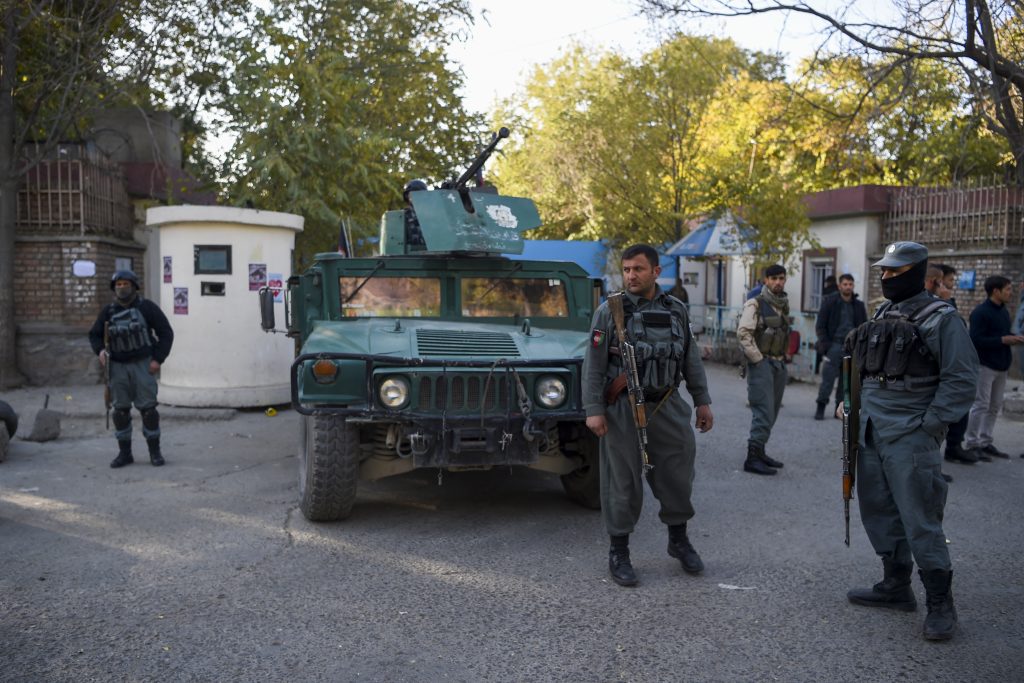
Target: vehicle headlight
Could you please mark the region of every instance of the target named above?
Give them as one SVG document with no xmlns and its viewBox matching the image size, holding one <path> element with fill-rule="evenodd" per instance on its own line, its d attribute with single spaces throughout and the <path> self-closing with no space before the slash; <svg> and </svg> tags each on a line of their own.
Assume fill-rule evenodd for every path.
<svg viewBox="0 0 1024 683">
<path fill-rule="evenodd" d="M 398 408 L 404 405 L 408 401 L 409 395 L 409 384 L 403 377 L 389 377 L 381 383 L 379 391 L 379 397 L 382 404 L 387 407 L 392 408 Z"/>
<path fill-rule="evenodd" d="M 566 401 L 567 393 L 565 382 L 560 377 L 544 377 L 539 379 L 536 385 L 536 398 L 539 404 L 547 408 L 555 408 L 561 405 Z"/>
</svg>

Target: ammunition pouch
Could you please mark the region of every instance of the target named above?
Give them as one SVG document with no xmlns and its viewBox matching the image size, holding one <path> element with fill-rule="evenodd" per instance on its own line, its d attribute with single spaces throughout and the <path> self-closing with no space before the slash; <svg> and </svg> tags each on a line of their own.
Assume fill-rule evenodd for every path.
<svg viewBox="0 0 1024 683">
<path fill-rule="evenodd" d="M 130 353 L 151 346 L 148 325 L 137 305 L 117 311 L 111 315 L 108 331 L 109 341 L 109 353 Z"/>
<path fill-rule="evenodd" d="M 689 333 L 678 316 L 673 315 L 671 310 L 647 310 L 639 312 L 634 312 L 626 325 L 631 337 L 636 340 L 635 351 L 640 384 L 646 394 L 659 394 L 678 386 L 683 377 L 683 372 Z"/>
<path fill-rule="evenodd" d="M 779 313 L 763 298 L 759 296 L 757 302 L 759 307 L 760 321 L 754 333 L 757 348 L 763 355 L 776 358 L 784 357 L 788 351 L 790 327 L 787 319 Z"/>
<path fill-rule="evenodd" d="M 920 325 L 933 313 L 950 305 L 945 302 L 940 301 L 931 303 L 916 311 L 893 311 L 889 308 L 880 310 L 875 318 L 864 323 L 849 334 L 844 343 L 844 352 L 854 357 L 865 384 L 873 384 L 889 389 L 909 391 L 936 386 L 939 380 L 939 366 L 925 343 L 921 334 Z"/>
</svg>

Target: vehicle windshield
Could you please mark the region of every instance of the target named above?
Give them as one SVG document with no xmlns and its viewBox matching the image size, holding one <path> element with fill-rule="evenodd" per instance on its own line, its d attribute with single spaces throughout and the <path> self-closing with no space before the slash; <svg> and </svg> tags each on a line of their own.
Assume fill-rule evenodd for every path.
<svg viewBox="0 0 1024 683">
<path fill-rule="evenodd" d="M 366 276 L 346 277 L 339 277 L 341 308 L 341 312 L 344 317 L 439 317 L 441 307 L 440 278 L 412 277 L 393 277 L 377 275 L 367 281 Z"/>
<path fill-rule="evenodd" d="M 561 280 L 553 278 L 513 278 L 497 276 L 493 277 L 463 278 L 461 284 L 462 315 L 469 317 L 568 317 L 567 289 Z"/>
</svg>

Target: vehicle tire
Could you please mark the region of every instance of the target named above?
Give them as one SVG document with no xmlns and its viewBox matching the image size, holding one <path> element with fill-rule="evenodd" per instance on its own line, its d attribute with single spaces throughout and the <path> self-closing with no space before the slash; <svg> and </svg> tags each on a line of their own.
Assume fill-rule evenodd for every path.
<svg viewBox="0 0 1024 683">
<path fill-rule="evenodd" d="M 569 499 L 578 504 L 589 509 L 597 510 L 601 508 L 600 491 L 599 442 L 593 434 L 588 433 L 581 436 L 578 445 L 580 453 L 583 459 L 583 465 L 575 471 L 561 476 L 562 485 Z"/>
<path fill-rule="evenodd" d="M 6 425 L 8 436 L 9 438 L 13 438 L 16 433 L 18 425 L 18 416 L 10 405 L 4 401 L 0 401 L 0 420 Z"/>
<path fill-rule="evenodd" d="M 0 463 L 5 462 L 8 453 L 9 441 L 10 441 L 6 425 L 3 421 L 0 421 Z"/>
<path fill-rule="evenodd" d="M 359 465 L 359 433 L 357 428 L 347 422 L 343 417 L 331 415 L 303 416 L 302 446 L 299 457 L 299 472 L 300 509 L 308 520 L 317 522 L 342 520 L 350 516 L 356 496 Z"/>
</svg>

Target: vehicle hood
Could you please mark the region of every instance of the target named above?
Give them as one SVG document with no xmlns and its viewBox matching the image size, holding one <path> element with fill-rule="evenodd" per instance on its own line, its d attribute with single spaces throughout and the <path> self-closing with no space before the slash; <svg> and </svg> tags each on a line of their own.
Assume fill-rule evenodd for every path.
<svg viewBox="0 0 1024 683">
<path fill-rule="evenodd" d="M 557 359 L 582 358 L 588 338 L 588 332 L 538 327 L 514 326 L 503 324 L 434 320 L 368 318 L 339 321 L 318 321 L 304 344 L 302 353 L 351 353 L 373 355 L 392 355 L 398 358 L 473 359 Z"/>
</svg>

